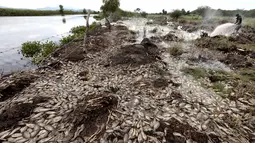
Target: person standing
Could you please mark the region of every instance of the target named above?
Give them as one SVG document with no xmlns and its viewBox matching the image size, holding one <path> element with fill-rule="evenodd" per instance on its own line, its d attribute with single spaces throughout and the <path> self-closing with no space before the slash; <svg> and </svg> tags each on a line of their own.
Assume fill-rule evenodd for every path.
<svg viewBox="0 0 255 143">
<path fill-rule="evenodd" d="M 235 29 L 235 31 L 237 34 L 239 30 L 240 30 L 242 22 L 242 17 L 238 14 L 236 14 L 236 20 L 235 24 L 237 25 Z"/>
</svg>

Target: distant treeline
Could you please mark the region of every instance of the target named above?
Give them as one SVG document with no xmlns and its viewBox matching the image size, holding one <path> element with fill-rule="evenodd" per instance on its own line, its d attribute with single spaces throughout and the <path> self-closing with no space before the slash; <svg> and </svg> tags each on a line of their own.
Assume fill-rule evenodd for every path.
<svg viewBox="0 0 255 143">
<path fill-rule="evenodd" d="M 203 17 L 208 16 L 206 15 L 214 14 L 216 16 L 227 16 L 227 17 L 231 16 L 235 16 L 236 14 L 240 14 L 245 17 L 253 17 L 254 19 L 255 15 L 255 9 L 247 10 L 238 9 L 236 10 L 228 10 L 216 9 L 218 10 L 214 9 L 209 8 L 211 7 L 206 6 L 203 6 L 199 7 L 195 10 L 190 13 L 192 13 L 200 15 Z"/>
<path fill-rule="evenodd" d="M 22 9 L 18 9 L 4 8 L 0 8 L 0 16 L 43 16 L 56 15 L 60 15 L 60 11 L 58 10 L 38 10 Z M 69 10 L 65 10 L 64 13 L 66 15 L 78 14 L 82 14 L 84 12 L 80 11 L 82 12 L 77 12 Z"/>
<path fill-rule="evenodd" d="M 227 10 L 217 9 L 213 9 L 208 6 L 201 6 L 196 9 L 197 10 L 191 11 L 186 11 L 185 9 L 177 10 L 180 11 L 182 15 L 186 15 L 195 14 L 199 15 L 203 17 L 212 16 L 221 16 L 232 17 L 236 15 L 236 14 L 240 14 L 245 17 L 250 17 L 255 18 L 255 9 L 247 10 L 238 9 L 236 10 Z M 170 14 L 165 10 L 163 8 L 162 12 L 156 13 L 150 13 L 153 14 Z M 176 11 L 175 9 L 174 11 Z"/>
</svg>

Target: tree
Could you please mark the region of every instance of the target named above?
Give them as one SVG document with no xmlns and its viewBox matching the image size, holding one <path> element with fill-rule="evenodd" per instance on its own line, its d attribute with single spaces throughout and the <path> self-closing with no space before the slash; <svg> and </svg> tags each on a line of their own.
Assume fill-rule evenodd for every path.
<svg viewBox="0 0 255 143">
<path fill-rule="evenodd" d="M 173 19 L 178 20 L 181 15 L 182 15 L 182 11 L 178 10 L 174 10 L 170 15 Z"/>
<path fill-rule="evenodd" d="M 186 9 L 183 9 L 181 10 L 183 15 L 186 15 L 187 14 L 185 10 Z"/>
<path fill-rule="evenodd" d="M 190 11 L 188 11 L 187 10 L 186 15 L 190 15 Z"/>
<path fill-rule="evenodd" d="M 146 18 L 148 14 L 148 12 L 147 14 L 144 10 L 141 14 L 142 17 Z"/>
<path fill-rule="evenodd" d="M 83 12 L 85 14 L 87 14 L 87 11 L 84 7 Z"/>
<path fill-rule="evenodd" d="M 167 14 L 167 10 L 166 12 L 163 8 L 162 12 L 163 14 Z"/>
<path fill-rule="evenodd" d="M 136 13 L 140 13 L 141 9 L 140 8 L 136 8 L 135 11 Z"/>
<path fill-rule="evenodd" d="M 206 15 L 211 9 L 209 6 L 202 6 L 198 7 L 195 11 L 194 9 L 194 13 L 195 13 L 203 17 L 203 19 Z"/>
<path fill-rule="evenodd" d="M 108 23 L 109 29 L 111 28 L 110 23 L 107 17 L 108 17 L 113 13 L 119 8 L 120 4 L 119 0 L 103 0 L 103 4 L 100 9 L 101 9 L 105 18 Z"/>
<path fill-rule="evenodd" d="M 61 15 L 64 16 L 64 10 L 63 5 L 59 5 L 60 10 L 59 10 Z"/>
</svg>

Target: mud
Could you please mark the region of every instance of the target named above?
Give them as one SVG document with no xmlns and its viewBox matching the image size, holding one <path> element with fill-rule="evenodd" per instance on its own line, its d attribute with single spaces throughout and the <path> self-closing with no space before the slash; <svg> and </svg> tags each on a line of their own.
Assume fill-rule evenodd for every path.
<svg viewBox="0 0 255 143">
<path fill-rule="evenodd" d="M 182 26 L 182 30 L 186 31 L 190 33 L 195 32 L 199 30 L 213 31 L 216 26 L 216 24 L 205 24 L 198 22 L 192 22 L 184 20 L 180 20 L 178 25 L 175 26 Z"/>
<path fill-rule="evenodd" d="M 142 44 L 136 44 L 124 46 L 120 48 L 116 55 L 110 57 L 109 60 L 112 66 L 121 65 L 126 65 L 137 66 L 155 62 L 157 60 L 157 56 L 159 56 L 159 53 L 160 51 L 157 46 L 151 43 L 149 39 L 145 39 L 140 43 Z"/>
<path fill-rule="evenodd" d="M 159 43 L 165 41 L 166 42 L 170 42 L 174 41 L 175 42 L 180 42 L 184 40 L 182 39 L 181 39 L 172 33 L 171 32 L 166 35 L 164 36 L 154 36 L 150 37 L 150 40 L 155 43 Z"/>
<path fill-rule="evenodd" d="M 73 42 L 69 45 L 68 45 L 64 48 L 61 49 L 56 52 L 54 52 L 53 57 L 55 57 L 62 60 L 64 59 L 68 61 L 77 62 L 85 59 L 86 61 L 87 55 L 88 53 L 92 54 L 97 53 L 110 47 L 111 46 L 120 44 L 126 41 L 130 42 L 131 41 L 135 42 L 134 41 L 135 37 L 135 34 L 131 34 L 133 33 L 127 29 L 127 27 L 119 25 L 115 25 L 117 26 L 112 27 L 111 31 L 108 30 L 110 29 L 104 28 L 100 28 L 94 31 L 89 33 L 86 41 L 86 45 L 84 48 L 83 43 L 83 39 L 78 39 L 77 41 Z M 113 42 L 109 36 L 109 32 L 115 33 L 111 36 L 117 37 Z"/>
<path fill-rule="evenodd" d="M 153 81 L 153 86 L 156 88 L 164 88 L 168 86 L 169 84 L 169 83 L 166 79 L 162 78 L 159 78 Z"/>
<path fill-rule="evenodd" d="M 236 68 L 242 68 L 252 67 L 254 66 L 254 62 L 253 62 L 248 58 L 254 59 L 255 51 L 250 50 L 246 48 L 245 49 L 245 45 L 241 45 L 239 44 L 248 42 L 247 44 L 249 43 L 254 44 L 254 41 L 251 40 L 244 36 L 239 35 L 239 36 L 234 37 L 216 36 L 212 38 L 213 37 L 203 37 L 199 39 L 195 40 L 195 45 L 200 48 L 206 48 L 212 50 L 218 51 L 224 54 L 223 55 L 223 56 L 218 58 L 220 61 L 226 64 Z M 242 38 L 239 37 L 241 36 Z"/>
<path fill-rule="evenodd" d="M 81 101 L 74 111 L 66 118 L 66 122 L 73 123 L 75 128 L 71 131 L 74 133 L 78 127 L 82 125 L 84 126 L 84 130 L 82 131 L 80 135 L 81 137 L 86 136 L 90 136 L 100 129 L 101 127 L 102 129 L 102 133 L 104 132 L 108 119 L 110 109 L 115 108 L 118 102 L 117 98 L 115 96 L 111 95 L 103 94 L 105 95 L 92 95 Z M 97 135 L 96 138 L 100 138 Z"/>
<path fill-rule="evenodd" d="M 227 54 L 224 58 L 223 56 L 221 59 L 218 60 L 226 64 L 236 68 L 246 68 L 253 67 L 255 66 L 254 63 L 248 60 L 248 57 L 241 55 L 239 55 L 235 53 L 231 53 Z"/>
<path fill-rule="evenodd" d="M 25 88 L 27 87 L 38 78 L 38 75 L 30 73 L 24 72 L 16 74 L 15 74 L 11 76 L 1 79 L 0 90 L 0 102 L 2 102 L 8 99 L 13 97 L 16 94 L 20 92 Z M 10 79 L 12 80 L 7 82 L 8 79 Z"/>
<path fill-rule="evenodd" d="M 218 136 L 217 136 L 213 134 L 207 134 L 202 132 L 198 132 L 195 128 L 191 127 L 189 124 L 181 122 L 176 119 L 172 118 L 171 120 L 167 122 L 167 125 L 165 122 L 161 122 L 160 126 L 158 130 L 158 131 L 165 132 L 165 130 L 167 134 L 166 136 L 166 140 L 167 142 L 182 143 L 186 143 L 186 140 L 190 140 L 189 139 L 198 143 L 207 143 L 211 142 L 215 143 L 219 143 L 221 142 Z"/>
<path fill-rule="evenodd" d="M 37 97 L 33 98 L 33 103 L 18 103 L 15 105 L 4 110 L 3 111 L 0 115 L 0 132 L 8 129 L 13 128 L 17 126 L 19 122 L 20 121 L 30 116 L 32 112 L 37 106 L 37 104 L 46 102 L 50 99 L 49 98 L 43 97 Z"/>
</svg>

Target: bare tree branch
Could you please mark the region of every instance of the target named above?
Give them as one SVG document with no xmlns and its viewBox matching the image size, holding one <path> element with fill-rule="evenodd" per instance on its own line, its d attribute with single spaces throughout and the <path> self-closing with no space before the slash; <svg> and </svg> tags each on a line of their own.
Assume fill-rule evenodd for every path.
<svg viewBox="0 0 255 143">
<path fill-rule="evenodd" d="M 89 20 L 90 14 L 90 10 L 88 10 L 88 12 L 86 20 L 86 29 L 84 37 L 84 47 L 85 47 L 88 34 L 89 28 Z"/>
</svg>

